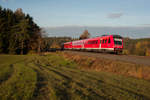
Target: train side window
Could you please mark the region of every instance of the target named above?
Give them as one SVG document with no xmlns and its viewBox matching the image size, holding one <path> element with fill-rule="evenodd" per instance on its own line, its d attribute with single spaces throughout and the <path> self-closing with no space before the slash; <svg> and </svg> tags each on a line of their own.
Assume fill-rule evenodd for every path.
<svg viewBox="0 0 150 100">
<path fill-rule="evenodd" d="M 111 41 L 109 37 L 108 43 L 111 43 Z"/>
<path fill-rule="evenodd" d="M 98 41 L 96 40 L 92 40 L 94 41 L 88 41 L 88 44 L 97 44 Z"/>
<path fill-rule="evenodd" d="M 98 42 L 98 40 L 96 40 L 96 45 Z"/>
<path fill-rule="evenodd" d="M 107 43 L 107 39 L 106 38 L 105 43 Z"/>
<path fill-rule="evenodd" d="M 104 41 L 105 41 L 103 38 L 103 43 L 104 45 Z"/>
</svg>

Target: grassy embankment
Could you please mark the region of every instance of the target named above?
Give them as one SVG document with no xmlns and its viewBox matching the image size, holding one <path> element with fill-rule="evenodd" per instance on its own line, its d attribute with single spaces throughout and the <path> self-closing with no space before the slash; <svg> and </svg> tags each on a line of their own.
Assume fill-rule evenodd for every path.
<svg viewBox="0 0 150 100">
<path fill-rule="evenodd" d="M 130 76 L 143 79 L 150 80 L 150 66 L 142 65 L 134 63 L 127 62 L 121 61 L 117 61 L 112 59 L 112 60 L 104 58 L 96 57 L 90 56 L 92 57 L 85 55 L 77 55 L 73 53 L 69 52 L 70 53 L 65 52 L 63 53 L 61 54 L 63 54 L 65 58 L 69 59 L 75 62 L 79 65 L 80 69 L 92 70 L 99 71 L 109 72 L 114 73 L 119 75 Z"/>
<path fill-rule="evenodd" d="M 43 56 L 33 55 L 22 56 L 8 55 L 0 55 L 0 100 L 30 100 L 28 99 L 37 100 L 92 100 L 150 100 L 150 82 L 142 79 L 138 79 L 129 77 L 128 78 L 120 75 L 117 75 L 105 72 L 100 72 L 84 70 L 79 69 L 78 65 L 73 62 L 63 58 L 56 54 L 50 54 L 48 55 Z"/>
</svg>

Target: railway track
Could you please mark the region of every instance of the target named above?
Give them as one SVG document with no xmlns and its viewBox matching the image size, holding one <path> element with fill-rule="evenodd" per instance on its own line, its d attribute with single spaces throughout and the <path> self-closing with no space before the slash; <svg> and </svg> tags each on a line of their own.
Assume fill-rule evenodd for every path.
<svg viewBox="0 0 150 100">
<path fill-rule="evenodd" d="M 102 53 L 89 52 L 75 51 L 65 51 L 63 52 L 71 53 L 75 55 L 79 55 L 93 57 L 101 58 L 113 60 L 118 61 L 122 61 L 136 64 L 150 66 L 150 57 L 145 56 L 141 56 L 129 55 L 119 55 Z"/>
</svg>

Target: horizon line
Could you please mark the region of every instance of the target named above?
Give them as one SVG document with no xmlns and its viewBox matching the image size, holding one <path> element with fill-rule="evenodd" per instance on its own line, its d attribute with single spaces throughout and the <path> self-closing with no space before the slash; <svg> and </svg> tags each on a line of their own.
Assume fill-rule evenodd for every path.
<svg viewBox="0 0 150 100">
<path fill-rule="evenodd" d="M 96 25 L 98 26 L 94 25 L 96 26 L 90 25 L 69 25 L 55 26 L 41 26 L 41 28 L 57 28 L 70 27 L 84 27 L 82 28 L 91 27 L 100 27 L 104 28 L 102 27 L 108 28 L 106 27 L 111 28 L 140 28 L 138 27 L 145 28 L 150 28 L 150 24 L 146 25 L 147 24 L 142 24 L 140 25 L 136 25 L 132 26 L 134 25 L 130 26 L 125 25 L 123 26 L 124 25 L 120 26 L 109 26 L 103 25 L 105 26 L 99 25 L 100 26 Z"/>
</svg>

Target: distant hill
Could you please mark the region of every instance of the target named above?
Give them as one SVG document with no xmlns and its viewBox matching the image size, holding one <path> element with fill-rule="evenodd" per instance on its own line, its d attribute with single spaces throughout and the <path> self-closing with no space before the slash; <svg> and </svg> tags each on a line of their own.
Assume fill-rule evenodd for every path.
<svg viewBox="0 0 150 100">
<path fill-rule="evenodd" d="M 65 26 L 61 27 L 47 27 L 43 28 L 49 36 L 57 36 L 55 37 L 64 36 L 76 38 L 79 37 L 84 30 L 86 29 L 90 32 L 92 37 L 100 36 L 104 34 L 118 34 L 124 37 L 137 38 L 150 38 L 150 27 L 97 27 L 81 26 Z"/>
</svg>

